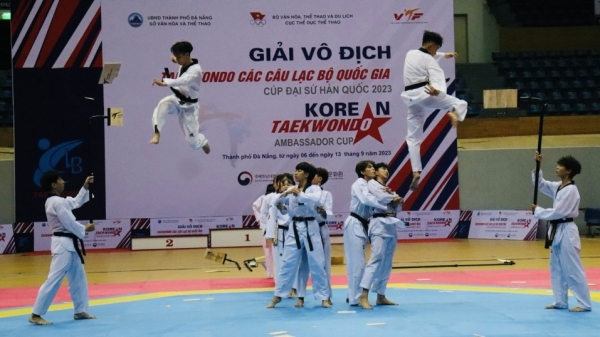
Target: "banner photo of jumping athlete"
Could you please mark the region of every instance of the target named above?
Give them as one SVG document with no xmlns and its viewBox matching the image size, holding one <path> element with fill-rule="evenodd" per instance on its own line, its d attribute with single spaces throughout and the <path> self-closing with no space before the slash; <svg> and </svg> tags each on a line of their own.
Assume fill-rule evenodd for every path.
<svg viewBox="0 0 600 337">
<path fill-rule="evenodd" d="M 389 185 L 407 200 L 404 210 L 458 210 L 458 169 L 455 132 L 444 112 L 433 112 L 425 123 L 425 138 L 421 149 L 423 168 L 421 185 L 415 193 L 409 190 L 412 175 L 405 141 L 407 108 L 399 96 L 404 91 L 403 64 L 407 51 L 420 48 L 423 30 L 439 31 L 445 39 L 441 51 L 453 51 L 453 3 L 444 0 L 358 2 L 309 0 L 300 2 L 265 0 L 251 1 L 182 1 L 133 0 L 102 2 L 102 40 L 103 62 L 117 62 L 122 64 L 118 79 L 104 87 L 104 107 L 123 107 L 123 128 L 105 128 L 106 214 L 107 218 L 193 218 L 199 216 L 227 217 L 252 214 L 251 205 L 277 173 L 294 173 L 296 163 L 306 161 L 328 170 L 330 178 L 323 188 L 332 192 L 334 212 L 349 212 L 350 185 L 356 180 L 355 164 L 364 158 L 390 165 Z M 188 41 L 193 48 L 189 56 L 198 61 L 182 70 L 173 58 L 170 47 L 178 41 Z M 454 59 L 441 59 L 440 64 L 448 81 L 449 94 L 453 89 Z M 187 81 L 201 71 L 199 88 Z M 166 98 L 174 93 L 165 84 L 171 83 L 181 90 L 177 96 Z M 197 98 L 199 110 L 192 108 Z M 159 131 L 160 139 L 153 137 Z"/>
</svg>

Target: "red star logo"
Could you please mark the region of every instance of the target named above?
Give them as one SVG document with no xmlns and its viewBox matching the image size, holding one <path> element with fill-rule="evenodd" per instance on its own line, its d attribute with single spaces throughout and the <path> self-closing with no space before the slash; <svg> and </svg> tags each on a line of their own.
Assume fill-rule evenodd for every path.
<svg viewBox="0 0 600 337">
<path fill-rule="evenodd" d="M 1 233 L 0 236 L 0 241 L 5 241 L 5 235 L 6 237 L 5 233 Z"/>
<path fill-rule="evenodd" d="M 529 226 L 531 222 L 531 220 L 527 220 L 525 224 L 524 228 L 529 228 Z"/>
<path fill-rule="evenodd" d="M 353 144 L 355 144 L 367 136 L 370 136 L 377 140 L 383 144 L 383 140 L 379 131 L 379 127 L 381 126 L 391 119 L 391 117 L 386 117 L 374 118 L 370 105 L 367 103 L 362 117 L 360 120 L 359 128 L 357 131 Z"/>
<path fill-rule="evenodd" d="M 120 234 L 122 230 L 120 229 L 116 229 L 114 232 L 113 236 L 120 236 Z"/>
<path fill-rule="evenodd" d="M 343 229 L 343 222 L 339 222 L 335 225 L 335 229 L 337 230 L 339 230 Z"/>
<path fill-rule="evenodd" d="M 260 12 L 250 12 L 251 16 L 256 20 L 261 20 L 266 16 Z"/>
</svg>

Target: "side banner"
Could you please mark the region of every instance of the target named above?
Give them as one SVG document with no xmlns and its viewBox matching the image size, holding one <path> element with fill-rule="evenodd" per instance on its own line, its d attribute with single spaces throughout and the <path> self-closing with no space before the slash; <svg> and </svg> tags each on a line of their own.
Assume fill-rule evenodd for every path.
<svg viewBox="0 0 600 337">
<path fill-rule="evenodd" d="M 91 232 L 86 233 L 84 240 L 84 245 L 86 249 L 104 249 L 131 248 L 131 235 L 129 219 L 125 220 L 116 219 L 118 220 L 94 220 L 95 230 Z M 52 231 L 47 222 L 34 222 L 34 251 L 51 251 L 51 243 Z M 85 226 L 88 221 L 78 221 Z"/>
<path fill-rule="evenodd" d="M 535 240 L 538 228 L 538 219 L 535 219 L 531 211 L 473 211 L 468 238 L 495 239 L 522 240 Z"/>
<path fill-rule="evenodd" d="M 242 228 L 242 216 L 229 216 L 227 217 L 208 217 L 186 218 L 174 218 L 152 219 L 150 221 L 150 236 L 171 236 L 208 235 L 210 229 L 221 229 Z"/>
<path fill-rule="evenodd" d="M 79 218 L 105 218 L 104 193 L 104 134 L 102 125 L 89 123 L 89 116 L 103 114 L 103 95 L 102 86 L 98 84 L 102 65 L 100 33 L 101 28 L 100 1 L 25 1 L 11 0 L 12 14 L 11 26 L 13 73 L 15 157 L 15 181 L 16 185 L 15 202 L 17 221 L 45 221 L 44 206 L 46 195 L 41 186 L 40 178 L 46 170 L 59 170 L 66 183 L 65 195 L 75 195 L 88 174 L 94 173 L 97 178 L 94 186 L 95 198 L 93 207 L 86 205 L 74 213 Z"/>
<path fill-rule="evenodd" d="M 403 89 L 403 65 L 406 52 L 420 47 L 424 29 L 444 34 L 443 51 L 453 51 L 453 6 L 451 1 L 428 0 L 360 2 L 307 0 L 299 2 L 274 0 L 238 1 L 131 0 L 127 1 L 102 1 L 102 46 L 104 62 L 122 63 L 119 76 L 112 84 L 104 86 L 104 107 L 123 107 L 123 128 L 105 128 L 106 170 L 106 217 L 114 218 L 153 219 L 183 219 L 188 231 L 186 219 L 201 217 L 236 217 L 252 214 L 251 205 L 277 173 L 294 172 L 296 163 L 307 161 L 329 170 L 330 178 L 324 187 L 334 195 L 334 212 L 349 212 L 351 185 L 357 177 L 354 171 L 357 162 L 366 159 L 388 163 L 391 171 L 389 185 L 407 200 L 404 210 L 439 211 L 458 209 L 458 167 L 455 130 L 451 127 L 445 111 L 432 111 L 425 123 L 425 137 L 421 150 L 424 166 L 422 183 L 417 193 L 409 191 L 411 172 L 406 144 L 406 107 L 399 97 Z M 153 112 L 159 101 L 172 93 L 167 87 L 153 86 L 151 80 L 177 76 L 178 65 L 171 62 L 170 45 L 181 40 L 190 41 L 194 48 L 190 56 L 198 59 L 203 71 L 200 93 L 199 130 L 208 139 L 211 149 L 209 154 L 189 148 L 177 115 L 167 114 L 159 144 L 148 143 L 154 133 Z M 448 93 L 454 93 L 454 59 L 441 59 L 440 63 L 448 80 Z"/>
<path fill-rule="evenodd" d="M 13 233 L 13 224 L 0 224 L 0 254 L 6 254 L 15 253 L 16 251 L 15 243 Z"/>
</svg>

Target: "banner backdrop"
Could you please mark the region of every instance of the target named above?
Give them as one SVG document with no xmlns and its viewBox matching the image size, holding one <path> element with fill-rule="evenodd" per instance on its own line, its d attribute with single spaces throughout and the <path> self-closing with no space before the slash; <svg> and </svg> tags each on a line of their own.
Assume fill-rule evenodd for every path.
<svg viewBox="0 0 600 337">
<path fill-rule="evenodd" d="M 104 191 L 104 132 L 101 123 L 89 124 L 89 117 L 103 114 L 103 95 L 102 86 L 98 84 L 102 68 L 100 1 L 26 1 L 12 0 L 11 21 L 14 109 L 15 167 L 15 195 L 16 221 L 21 222 L 45 221 L 44 206 L 47 196 L 40 183 L 41 174 L 49 170 L 59 170 L 66 183 L 64 195 L 76 196 L 87 175 L 93 173 L 97 178 L 93 188 L 96 199 L 74 212 L 78 218 L 105 218 Z M 15 230 L 20 247 L 30 246 L 24 233 L 19 233 Z"/>
<path fill-rule="evenodd" d="M 104 62 L 120 62 L 122 66 L 119 76 L 112 84 L 104 86 L 104 107 L 123 107 L 124 128 L 105 128 L 106 192 L 106 216 L 112 218 L 153 219 L 150 226 L 154 235 L 158 234 L 157 218 L 228 217 L 252 214 L 251 204 L 264 190 L 275 174 L 294 171 L 297 163 L 306 161 L 328 169 L 331 177 L 324 187 L 334 194 L 334 213 L 348 212 L 351 185 L 357 177 L 354 169 L 357 162 L 364 159 L 390 163 L 390 186 L 406 199 L 405 210 L 437 211 L 459 209 L 456 136 L 444 112 L 436 111 L 427 119 L 422 150 L 425 177 L 418 192 L 409 192 L 411 173 L 405 141 L 406 127 L 406 106 L 401 102 L 403 63 L 407 50 L 419 48 L 424 29 L 443 33 L 445 52 L 453 49 L 453 6 L 451 1 L 431 0 L 360 2 L 336 1 L 182 1 L 131 0 L 102 2 L 102 49 Z M 152 79 L 176 75 L 178 66 L 171 62 L 170 46 L 181 39 L 193 43 L 192 57 L 197 58 L 203 70 L 201 93 L 200 129 L 209 141 L 212 150 L 208 155 L 188 147 L 178 124 L 177 116 L 169 116 L 158 145 L 148 144 L 153 134 L 152 112 L 159 100 L 172 92 L 167 88 L 151 85 Z M 449 92 L 453 94 L 454 60 L 441 59 L 440 63 L 449 81 Z M 331 219 L 331 228 L 342 219 Z"/>
<path fill-rule="evenodd" d="M 468 238 L 495 239 L 524 240 L 535 240 L 537 235 L 538 225 L 538 219 L 535 219 L 531 211 L 502 211 L 495 210 L 491 211 L 473 211 Z"/>
</svg>

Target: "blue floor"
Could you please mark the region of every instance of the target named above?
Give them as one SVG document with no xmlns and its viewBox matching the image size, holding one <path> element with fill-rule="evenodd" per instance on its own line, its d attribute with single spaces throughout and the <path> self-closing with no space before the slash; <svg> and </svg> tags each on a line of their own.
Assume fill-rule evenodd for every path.
<svg viewBox="0 0 600 337">
<path fill-rule="evenodd" d="M 55 323 L 50 326 L 38 326 L 28 323 L 25 315 L 0 319 L 0 336 L 34 337 L 39 336 L 78 336 L 82 337 L 107 336 L 263 336 L 296 337 L 341 336 L 345 337 L 408 336 L 512 336 L 598 336 L 600 332 L 600 307 L 597 312 L 571 313 L 566 310 L 545 310 L 544 306 L 552 302 L 551 294 L 543 295 L 465 291 L 426 290 L 393 288 L 388 290 L 387 297 L 401 304 L 397 306 L 376 307 L 368 311 L 345 304 L 345 289 L 335 289 L 332 309 L 320 308 L 320 302 L 307 296 L 306 307 L 299 309 L 293 307 L 295 300 L 285 298 L 275 309 L 266 309 L 273 292 L 245 292 L 176 296 L 112 304 L 91 306 L 90 312 L 99 318 L 95 320 L 73 321 L 72 309 L 49 312 L 43 317 Z M 371 294 L 371 303 L 375 296 Z"/>
</svg>

